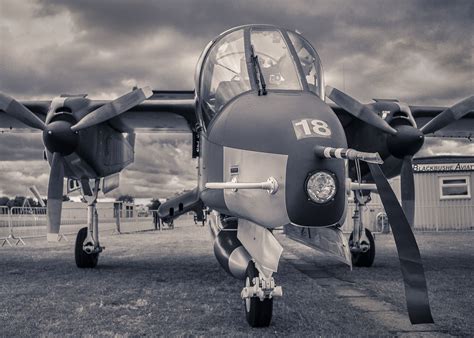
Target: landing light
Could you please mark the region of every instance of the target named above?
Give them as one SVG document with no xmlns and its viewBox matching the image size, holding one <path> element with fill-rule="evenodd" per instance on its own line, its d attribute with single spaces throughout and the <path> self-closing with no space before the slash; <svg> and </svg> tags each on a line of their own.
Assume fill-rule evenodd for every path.
<svg viewBox="0 0 474 338">
<path fill-rule="evenodd" d="M 336 184 L 335 180 L 333 176 L 327 172 L 320 171 L 313 174 L 309 177 L 306 183 L 306 188 L 308 195 L 312 201 L 320 204 L 325 203 L 331 200 L 334 196 L 336 192 Z"/>
</svg>

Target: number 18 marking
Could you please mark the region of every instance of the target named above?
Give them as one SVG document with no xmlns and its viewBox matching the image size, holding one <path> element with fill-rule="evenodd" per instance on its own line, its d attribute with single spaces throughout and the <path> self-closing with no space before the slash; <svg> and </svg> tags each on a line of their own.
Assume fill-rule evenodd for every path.
<svg viewBox="0 0 474 338">
<path fill-rule="evenodd" d="M 330 137 L 332 133 L 331 134 L 331 130 L 326 122 L 321 120 L 315 119 L 303 119 L 299 120 L 294 120 L 292 121 L 294 129 L 297 139 L 305 138 L 310 137 Z"/>
</svg>

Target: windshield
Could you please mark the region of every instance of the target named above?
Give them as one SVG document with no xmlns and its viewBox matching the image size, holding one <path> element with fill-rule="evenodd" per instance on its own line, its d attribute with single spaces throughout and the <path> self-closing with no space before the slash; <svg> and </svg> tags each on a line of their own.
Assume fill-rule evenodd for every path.
<svg viewBox="0 0 474 338">
<path fill-rule="evenodd" d="M 318 56 L 311 45 L 299 35 L 292 32 L 288 32 L 288 35 L 294 47 L 310 90 L 315 93 L 319 95 L 320 94 L 320 90 L 324 85 L 322 82 L 322 67 Z"/>
<path fill-rule="evenodd" d="M 201 94 L 203 98 L 204 105 L 203 110 L 203 118 L 206 125 L 208 125 L 216 113 L 231 99 L 241 93 L 251 89 L 247 68 L 245 53 L 243 30 L 237 30 L 224 37 L 213 46 L 208 56 L 202 71 L 203 77 L 201 85 Z"/>
<path fill-rule="evenodd" d="M 266 25 L 249 25 L 236 28 L 224 33 L 206 47 L 205 51 L 201 57 L 196 70 L 199 90 L 198 94 L 201 105 L 198 113 L 200 121 L 206 127 L 230 100 L 243 93 L 254 89 L 258 95 L 266 95 L 266 90 L 293 90 L 298 91 L 309 90 L 324 99 L 324 93 L 323 72 L 319 57 L 310 43 L 297 33 Z"/>
<path fill-rule="evenodd" d="M 251 34 L 251 44 L 258 59 L 265 81 L 267 89 L 300 90 L 302 89 L 298 74 L 290 53 L 283 37 L 280 31 L 271 29 L 266 30 L 252 29 Z"/>
</svg>

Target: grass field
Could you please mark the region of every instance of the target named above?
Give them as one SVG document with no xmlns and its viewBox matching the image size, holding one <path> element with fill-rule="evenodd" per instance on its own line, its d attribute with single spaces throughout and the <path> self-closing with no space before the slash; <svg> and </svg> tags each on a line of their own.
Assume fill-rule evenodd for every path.
<svg viewBox="0 0 474 338">
<path fill-rule="evenodd" d="M 28 241 L 26 247 L 0 247 L 0 336 L 75 335 L 220 335 L 296 336 L 335 335 L 381 335 L 385 334 L 442 336 L 447 335 L 473 336 L 474 330 L 473 272 L 474 268 L 474 233 L 417 234 L 426 270 L 435 325 L 411 326 L 406 313 L 404 293 L 394 242 L 390 235 L 378 235 L 376 239 L 377 253 L 375 264 L 372 268 L 350 270 L 345 266 L 279 235 L 285 250 L 276 279 L 283 288 L 285 296 L 275 301 L 272 326 L 264 329 L 250 329 L 246 323 L 240 298 L 241 282 L 229 277 L 218 264 L 213 255 L 212 244 L 208 229 L 196 226 L 189 219 L 176 222 L 175 230 L 119 235 L 105 234 L 101 242 L 106 248 L 95 270 L 80 270 L 75 267 L 73 252 L 73 241 L 48 244 L 40 240 Z"/>
</svg>

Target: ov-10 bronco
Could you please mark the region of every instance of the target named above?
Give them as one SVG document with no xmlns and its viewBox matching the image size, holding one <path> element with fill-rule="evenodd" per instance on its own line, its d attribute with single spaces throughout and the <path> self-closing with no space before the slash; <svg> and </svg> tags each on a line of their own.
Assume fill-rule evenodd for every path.
<svg viewBox="0 0 474 338">
<path fill-rule="evenodd" d="M 470 136 L 473 126 L 474 96 L 470 97 L 448 108 L 412 106 L 401 102 L 384 100 L 363 104 L 337 89 L 325 85 L 323 70 L 319 57 L 312 45 L 300 33 L 270 25 L 247 25 L 228 30 L 210 42 L 203 52 L 196 67 L 194 91 L 154 91 L 141 87 L 113 101 L 92 101 L 84 95 L 62 95 L 50 101 L 17 101 L 5 94 L 0 95 L 0 128 L 31 128 L 42 130 L 46 158 L 51 166 L 48 193 L 48 240 L 56 240 L 60 233 L 63 177 L 77 181 L 89 211 L 88 225 L 78 232 L 75 251 L 77 267 L 95 268 L 102 249 L 99 240 L 96 201 L 99 190 L 106 193 L 119 186 L 118 174 L 134 160 L 135 132 L 184 132 L 193 134 L 193 156 L 199 158 L 196 188 L 161 205 L 158 216 L 167 223 L 186 212 L 195 210 L 199 219 L 208 223 L 215 237 L 214 250 L 218 261 L 227 272 L 244 282 L 241 294 L 248 323 L 252 326 L 268 326 L 271 321 L 274 298 L 282 296 L 282 289 L 274 278 L 283 248 L 272 233 L 273 229 L 283 227 L 287 236 L 335 256 L 349 265 L 370 267 L 375 259 L 375 244 L 371 232 L 362 225 L 361 211 L 373 191 L 379 194 L 389 218 L 398 251 L 405 288 L 409 318 L 414 324 L 432 322 L 424 271 L 418 247 L 411 227 L 414 217 L 414 191 L 412 158 L 422 146 L 425 136 Z M 352 233 L 348 241 L 341 232 L 350 194 L 354 195 L 356 205 Z M 403 209 L 386 179 L 401 175 Z"/>
</svg>

